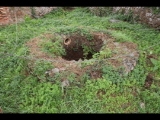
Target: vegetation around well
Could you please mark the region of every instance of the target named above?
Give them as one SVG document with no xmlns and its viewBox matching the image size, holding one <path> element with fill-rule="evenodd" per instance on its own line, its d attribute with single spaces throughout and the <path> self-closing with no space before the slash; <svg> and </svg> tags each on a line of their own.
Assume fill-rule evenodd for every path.
<svg viewBox="0 0 160 120">
<path fill-rule="evenodd" d="M 0 27 L 0 109 L 5 113 L 160 113 L 160 46 L 160 32 L 145 25 L 134 22 L 129 22 L 132 18 L 119 14 L 108 14 L 104 16 L 97 16 L 91 13 L 85 8 L 77 8 L 71 11 L 69 11 L 59 8 L 41 18 L 33 19 L 26 17 L 24 22 L 3 27 Z M 118 49 L 112 49 L 107 42 L 108 47 L 101 46 L 100 50 L 96 51 L 97 49 L 90 46 L 95 43 L 93 34 L 102 33 L 108 35 L 110 39 L 120 44 L 127 43 L 129 42 L 136 45 L 139 56 L 134 69 L 126 74 L 121 72 L 125 68 L 121 67 L 116 68 L 107 61 L 108 60 L 115 55 Z M 80 66 L 79 69 L 72 68 L 79 73 L 70 72 L 69 69 L 65 68 L 52 76 L 46 77 L 46 71 L 54 68 L 61 67 L 61 65 L 66 65 L 70 62 L 62 58 L 67 54 L 63 46 L 63 39 L 71 34 L 73 39 L 75 35 L 83 36 L 88 41 L 84 41 L 82 45 L 83 51 L 83 59 L 74 61 Z M 63 85 L 63 80 L 70 81 L 68 86 Z M 117 19 L 119 22 L 109 22 L 113 19 Z M 35 57 L 31 54 L 31 53 L 35 53 Z M 89 57 L 89 52 L 93 56 Z M 94 77 L 94 73 L 99 75 Z M 123 21 L 125 17 L 127 20 Z"/>
</svg>

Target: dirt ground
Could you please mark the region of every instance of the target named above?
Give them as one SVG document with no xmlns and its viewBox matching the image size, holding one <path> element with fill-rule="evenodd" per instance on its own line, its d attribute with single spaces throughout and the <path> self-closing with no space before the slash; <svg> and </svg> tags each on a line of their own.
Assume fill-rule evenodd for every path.
<svg viewBox="0 0 160 120">
<path fill-rule="evenodd" d="M 82 60 L 84 60 L 85 54 L 84 56 L 83 46 L 86 46 L 93 49 L 91 50 L 94 52 L 99 52 L 103 44 L 103 42 L 99 35 L 93 34 L 93 38 L 92 41 L 91 41 L 85 38 L 87 37 L 83 36 L 82 36 L 78 34 L 74 34 L 69 36 L 64 40 L 70 40 L 65 43 L 67 44 L 63 44 L 64 49 L 65 47 L 66 55 L 61 57 L 67 60 L 74 60 L 78 61 L 81 57 Z M 93 54 L 90 51 L 89 53 L 86 57 L 86 59 L 91 59 Z"/>
<path fill-rule="evenodd" d="M 91 65 L 87 66 L 83 68 L 80 65 L 83 60 L 84 54 L 83 56 L 82 43 L 86 45 L 91 46 L 92 48 L 95 52 L 99 52 L 102 48 L 102 47 L 106 47 L 110 49 L 113 53 L 111 57 L 106 59 L 106 62 L 110 63 L 115 68 L 123 66 L 125 69 L 125 73 L 127 73 L 127 74 L 133 70 L 136 65 L 137 59 L 138 61 L 139 54 L 137 50 L 137 45 L 133 43 L 129 42 L 118 43 L 115 39 L 106 34 L 102 33 L 92 33 L 93 37 L 92 42 L 90 42 L 83 36 L 76 34 L 68 36 L 62 39 L 66 40 L 66 44 L 62 44 L 65 49 L 67 54 L 66 56 L 61 56 L 53 57 L 42 51 L 42 49 L 39 45 L 42 41 L 42 37 L 37 37 L 32 39 L 25 44 L 29 47 L 30 52 L 30 56 L 34 59 L 32 59 L 32 63 L 38 59 L 42 59 L 44 60 L 51 61 L 54 66 L 60 70 L 60 72 L 65 71 L 69 73 L 74 73 L 77 75 L 77 79 L 81 77 L 81 76 L 89 70 L 91 78 L 96 79 L 102 77 L 102 73 L 100 69 L 94 70 L 92 69 L 95 68 Z M 43 34 L 42 36 L 46 38 L 46 40 L 54 37 L 54 35 L 50 34 Z M 87 59 L 92 59 L 92 54 L 87 55 Z M 75 52 L 73 48 L 77 47 Z M 69 43 L 67 41 L 71 40 Z M 79 45 L 76 44 L 78 43 Z M 70 45 L 65 45 L 68 44 Z"/>
</svg>

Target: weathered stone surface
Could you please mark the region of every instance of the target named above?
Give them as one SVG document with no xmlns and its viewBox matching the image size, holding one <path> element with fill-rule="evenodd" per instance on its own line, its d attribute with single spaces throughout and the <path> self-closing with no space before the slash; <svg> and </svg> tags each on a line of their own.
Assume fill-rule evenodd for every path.
<svg viewBox="0 0 160 120">
<path fill-rule="evenodd" d="M 33 16 L 38 18 L 39 17 L 40 17 L 48 13 L 57 8 L 58 7 L 0 7 L 0 25 L 6 25 L 11 24 L 16 22 L 20 22 L 24 21 L 24 17 L 26 16 L 30 17 L 34 17 Z"/>
<path fill-rule="evenodd" d="M 31 11 L 30 7 L 0 7 L 0 25 L 6 25 L 11 24 L 16 22 L 20 22 L 24 20 L 24 18 L 26 15 L 31 16 Z"/>
<path fill-rule="evenodd" d="M 9 7 L 9 12 L 10 18 L 12 23 L 19 22 L 20 22 L 24 21 L 24 17 L 27 16 L 31 17 L 29 16 L 31 16 L 31 11 L 30 7 Z"/>
<path fill-rule="evenodd" d="M 32 11 L 34 15 L 34 17 L 37 17 L 38 18 L 48 13 L 49 13 L 53 10 L 57 8 L 58 7 L 32 7 L 32 10 L 34 11 Z"/>
<path fill-rule="evenodd" d="M 158 14 L 154 14 L 152 9 L 147 7 L 113 7 L 113 12 L 123 12 L 125 14 L 129 14 L 130 11 L 133 12 L 133 17 L 135 18 L 137 17 L 138 22 L 147 24 L 148 25 L 151 27 L 158 29 L 160 29 L 160 13 Z"/>
<path fill-rule="evenodd" d="M 112 7 L 111 9 L 111 6 L 109 10 L 112 10 L 112 13 L 119 13 L 117 12 L 121 13 L 119 12 L 126 14 L 124 15 L 130 14 L 130 12 L 134 13 L 132 14 L 135 21 L 136 20 L 138 22 L 147 24 L 148 25 L 151 27 L 158 29 L 160 29 L 160 13 L 158 14 L 154 14 L 152 9 L 148 7 Z M 100 13 L 103 12 L 103 15 L 105 10 L 104 9 L 108 7 L 89 7 L 89 10 L 96 15 L 99 15 L 100 17 Z"/>
<path fill-rule="evenodd" d="M 0 25 L 4 25 L 9 23 L 10 19 L 9 12 L 9 8 L 7 7 L 0 7 Z"/>
<path fill-rule="evenodd" d="M 0 7 L 0 25 L 5 25 L 12 24 L 12 23 L 24 21 L 24 18 L 27 14 L 29 17 L 33 17 L 38 18 L 52 11 L 53 10 L 57 9 L 59 7 Z M 160 29 L 160 13 L 158 14 L 154 14 L 152 9 L 148 7 L 109 7 L 108 9 L 108 13 L 111 9 L 113 13 L 123 12 L 125 15 L 130 14 L 130 12 L 131 10 L 133 14 L 133 18 L 138 18 L 137 21 L 141 23 L 144 23 L 154 28 L 159 29 Z M 101 15 L 106 12 L 105 8 L 107 7 L 89 7 L 90 11 L 97 15 L 103 16 Z M 74 7 L 69 7 L 72 8 L 76 8 Z"/>
</svg>

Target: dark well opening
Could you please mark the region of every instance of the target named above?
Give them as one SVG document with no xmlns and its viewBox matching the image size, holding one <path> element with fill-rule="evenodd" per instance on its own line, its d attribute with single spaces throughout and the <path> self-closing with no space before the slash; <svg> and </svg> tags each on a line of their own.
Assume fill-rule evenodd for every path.
<svg viewBox="0 0 160 120">
<path fill-rule="evenodd" d="M 103 44 L 103 42 L 97 35 L 93 35 L 93 39 L 89 40 L 84 36 L 78 35 L 79 34 L 76 34 L 72 35 L 64 39 L 63 43 L 63 47 L 65 48 L 66 55 L 62 56 L 62 58 L 71 61 L 69 60 L 74 60 L 78 61 L 80 59 L 84 60 L 85 59 L 91 59 L 93 54 L 99 52 L 99 51 L 101 48 Z"/>
</svg>

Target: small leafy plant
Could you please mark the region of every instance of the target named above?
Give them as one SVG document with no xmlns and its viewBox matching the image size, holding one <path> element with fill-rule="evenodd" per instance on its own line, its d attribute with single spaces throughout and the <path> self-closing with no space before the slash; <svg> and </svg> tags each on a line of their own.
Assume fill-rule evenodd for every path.
<svg viewBox="0 0 160 120">
<path fill-rule="evenodd" d="M 151 62 L 153 63 L 154 67 L 153 68 L 153 72 L 159 71 L 160 69 L 160 61 L 155 59 L 151 58 Z"/>
<path fill-rule="evenodd" d="M 111 57 L 112 53 L 112 51 L 108 48 L 107 48 L 104 50 L 94 54 L 93 57 L 93 58 L 102 59 L 108 58 Z"/>
<path fill-rule="evenodd" d="M 89 53 L 94 54 L 95 53 L 92 47 L 85 45 L 82 44 L 83 52 L 84 57 L 86 58 L 87 57 Z"/>
<path fill-rule="evenodd" d="M 45 73 L 46 71 L 51 69 L 52 67 L 53 69 L 53 64 L 52 66 L 51 62 L 41 60 L 37 60 L 35 63 L 35 65 L 33 69 L 33 74 L 36 76 L 38 76 L 36 77 L 42 81 L 46 81 L 46 76 L 45 78 L 46 74 Z"/>
<path fill-rule="evenodd" d="M 54 37 L 56 38 L 52 38 L 55 40 L 50 40 L 42 43 L 41 46 L 44 48 L 42 49 L 51 55 L 54 56 L 59 56 L 67 54 L 66 53 L 64 48 L 63 47 L 62 43 L 62 39 L 58 38 L 60 37 Z"/>
</svg>

